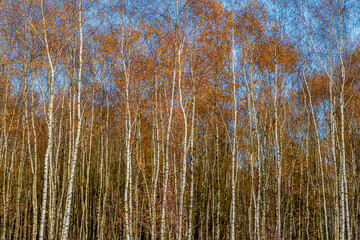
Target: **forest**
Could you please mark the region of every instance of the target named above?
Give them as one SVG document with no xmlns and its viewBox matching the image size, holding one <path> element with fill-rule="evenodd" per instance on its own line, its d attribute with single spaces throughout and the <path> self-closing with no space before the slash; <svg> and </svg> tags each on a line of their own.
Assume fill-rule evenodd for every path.
<svg viewBox="0 0 360 240">
<path fill-rule="evenodd" d="M 360 240 L 360 3 L 356 0 L 42 0 L 1 0 L 0 8 L 0 240 L 21 239 L 43 240 L 90 239 L 162 240 L 283 239 Z"/>
</svg>

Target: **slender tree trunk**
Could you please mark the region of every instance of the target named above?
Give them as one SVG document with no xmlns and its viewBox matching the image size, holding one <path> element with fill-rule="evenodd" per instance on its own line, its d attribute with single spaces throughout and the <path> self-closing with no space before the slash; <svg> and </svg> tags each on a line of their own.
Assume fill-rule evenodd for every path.
<svg viewBox="0 0 360 240">
<path fill-rule="evenodd" d="M 330 103 L 330 113 L 331 141 L 331 147 L 334 166 L 335 180 L 334 186 L 335 190 L 334 193 L 335 193 L 334 198 L 334 209 L 335 213 L 334 220 L 334 227 L 335 239 L 338 240 L 339 238 L 339 210 L 338 195 L 339 197 L 338 188 L 339 190 L 338 175 L 337 163 L 336 152 L 336 142 L 335 133 L 336 129 L 335 110 L 335 100 L 333 94 L 333 80 L 331 76 L 329 83 Z"/>
<path fill-rule="evenodd" d="M 188 240 L 192 240 L 193 234 L 193 216 L 194 188 L 194 163 L 195 159 L 194 146 L 194 142 L 195 114 L 196 99 L 195 90 L 195 86 L 193 89 L 193 100 L 192 119 L 191 127 L 190 142 L 191 155 L 190 170 L 190 197 L 189 216 L 189 225 L 188 236 Z"/>
<path fill-rule="evenodd" d="M 8 197 L 6 193 L 7 177 L 7 172 L 8 168 L 7 164 L 8 144 L 7 120 L 6 115 L 7 117 L 7 106 L 9 86 L 10 85 L 6 84 L 7 85 L 5 91 L 5 96 L 3 100 L 4 104 L 2 116 L 2 142 L 1 147 L 0 158 L 3 164 L 2 167 L 3 178 L 2 181 L 2 189 L 3 207 L 3 211 L 1 225 L 1 240 L 5 240 L 6 238 L 6 228 L 7 220 L 8 206 L 7 208 L 8 201 Z"/>
<path fill-rule="evenodd" d="M 275 89 L 274 106 L 274 110 L 275 124 L 274 128 L 275 132 L 275 144 L 276 154 L 277 176 L 277 189 L 276 206 L 276 210 L 277 222 L 276 226 L 277 232 L 277 239 L 282 239 L 281 230 L 281 184 L 282 166 L 282 162 L 280 146 L 279 132 L 278 121 L 279 123 L 278 108 L 279 89 L 278 82 L 278 67 L 276 62 L 275 65 Z"/>
<path fill-rule="evenodd" d="M 308 94 L 310 107 L 314 125 L 316 136 L 317 142 L 317 146 L 319 158 L 319 162 L 321 178 L 321 182 L 323 201 L 324 214 L 325 222 L 325 228 L 326 240 L 330 239 L 329 238 L 328 227 L 328 218 L 327 211 L 326 196 L 324 178 L 323 164 L 320 138 L 318 128 L 315 112 L 313 108 L 312 96 L 311 95 L 307 80 L 306 79 L 305 74 L 304 76 L 305 82 Z"/>
<path fill-rule="evenodd" d="M 13 142 L 13 149 L 11 150 L 10 163 L 8 167 L 3 169 L 7 170 L 9 171 L 4 171 L 5 177 L 3 178 L 7 180 L 4 181 L 4 188 L 3 192 L 5 193 L 4 196 L 3 216 L 2 229 L 2 240 L 9 239 L 11 238 L 11 231 L 6 234 L 8 232 L 5 230 L 9 229 L 7 227 L 9 211 L 9 207 L 11 188 L 12 179 L 13 175 L 14 163 L 14 156 L 16 151 L 17 145 L 17 144 L 16 140 L 14 144 Z M 7 150 L 4 155 L 6 157 Z M 6 163 L 6 158 L 5 161 Z"/>
<path fill-rule="evenodd" d="M 172 86 L 170 108 L 169 118 L 167 127 L 165 143 L 165 150 L 164 169 L 163 196 L 162 200 L 161 217 L 161 223 L 160 232 L 161 240 L 165 240 L 166 222 L 166 208 L 167 192 L 169 173 L 169 154 L 171 126 L 172 122 L 174 105 L 175 89 L 176 77 L 177 65 L 175 60 L 174 65 L 173 73 Z"/>
<path fill-rule="evenodd" d="M 23 177 L 23 171 L 25 159 L 24 153 L 25 147 L 25 131 L 24 122 L 25 120 L 23 116 L 21 126 L 23 130 L 22 133 L 21 156 L 20 154 L 20 165 L 18 168 L 18 174 L 16 187 L 17 189 L 16 200 L 16 204 L 15 223 L 15 228 L 14 239 L 19 239 L 19 234 L 21 221 L 20 216 L 20 211 L 21 197 Z"/>
<path fill-rule="evenodd" d="M 50 79 L 48 82 L 48 89 L 49 93 L 47 111 L 47 139 L 47 145 L 44 162 L 44 182 L 42 196 L 41 215 L 40 219 L 40 223 L 39 240 L 44 240 L 45 224 L 46 210 L 47 206 L 48 184 L 49 177 L 48 175 L 49 169 L 49 165 L 51 162 L 52 157 L 53 139 L 53 121 L 54 123 L 53 115 L 54 95 L 55 73 L 55 68 L 53 60 L 50 53 L 50 48 L 48 42 L 47 31 L 45 17 L 44 13 L 43 0 L 41 0 L 42 23 L 44 30 L 44 39 L 47 58 L 50 70 Z"/>
<path fill-rule="evenodd" d="M 216 232 L 215 239 L 218 240 L 220 239 L 220 230 L 221 232 L 220 225 L 221 204 L 221 200 L 220 177 L 220 164 L 219 141 L 219 134 L 218 123 L 216 126 L 216 143 L 215 147 L 216 159 L 216 184 L 217 188 L 216 205 Z"/>
<path fill-rule="evenodd" d="M 156 101 L 155 106 L 155 113 L 153 119 L 154 119 L 153 140 L 153 164 L 152 185 L 152 190 L 151 211 L 152 216 L 151 219 L 151 239 L 156 239 L 156 209 L 157 189 L 158 179 L 160 167 L 160 147 L 159 130 L 157 112 L 158 114 L 158 88 L 157 79 L 155 76 L 155 97 Z"/>
<path fill-rule="evenodd" d="M 340 216 L 341 220 L 341 240 L 344 240 L 346 235 L 346 227 L 349 222 L 347 218 L 346 199 L 346 174 L 345 145 L 345 127 L 344 112 L 345 106 L 344 101 L 344 97 L 343 88 L 340 94 L 340 124 L 341 142 L 340 163 L 340 193 L 341 199 L 340 197 L 341 212 Z M 350 234 L 349 231 L 348 234 Z"/>
<path fill-rule="evenodd" d="M 89 209 L 88 205 L 89 199 L 89 192 L 90 172 L 91 163 L 92 151 L 92 141 L 93 137 L 94 119 L 94 93 L 94 89 L 92 93 L 92 97 L 91 116 L 90 130 L 89 141 L 89 150 L 87 158 L 86 172 L 86 176 L 85 195 L 85 200 L 84 223 L 84 229 L 85 227 L 84 234 L 84 238 L 82 239 L 88 239 L 89 235 L 89 227 L 88 223 L 89 215 Z"/>
<path fill-rule="evenodd" d="M 33 112 L 34 111 L 33 106 L 33 92 L 31 88 L 31 107 L 30 112 L 33 131 L 32 130 L 33 136 L 31 136 L 29 117 L 28 102 L 29 92 L 26 71 L 27 68 L 25 68 L 25 102 L 24 100 L 25 108 L 25 126 L 26 132 L 27 138 L 26 136 L 27 149 L 30 161 L 31 172 L 32 178 L 31 192 L 32 204 L 32 232 L 31 236 L 32 240 L 35 240 L 37 236 L 38 212 L 37 201 L 37 140 Z M 32 147 L 30 138 L 32 138 L 34 143 Z"/>
<path fill-rule="evenodd" d="M 187 166 L 186 161 L 187 163 L 188 137 L 188 130 L 187 115 L 184 106 L 183 101 L 183 97 L 181 81 L 182 80 L 181 71 L 181 47 L 177 55 L 178 66 L 179 68 L 178 78 L 179 96 L 179 100 L 182 113 L 184 121 L 184 130 L 183 145 L 182 166 L 180 180 L 180 190 L 179 211 L 179 217 L 178 234 L 177 238 L 178 240 L 182 239 L 182 228 L 183 224 L 184 206 L 184 197 L 186 184 Z"/>
<path fill-rule="evenodd" d="M 49 54 L 49 60 L 51 67 L 51 77 L 49 87 L 49 98 L 47 116 L 47 120 L 48 132 L 47 137 L 48 137 L 46 150 L 44 162 L 44 185 L 42 194 L 41 217 L 40 221 L 40 225 L 39 240 L 43 240 L 44 238 L 45 222 L 46 212 L 48 188 L 48 177 L 49 167 L 50 161 L 52 157 L 53 137 L 53 108 L 54 96 L 53 89 L 54 91 L 55 71 L 53 67 L 52 66 L 52 62 Z"/>
<path fill-rule="evenodd" d="M 235 201 L 236 203 L 235 194 L 236 183 L 235 178 L 235 170 L 237 166 L 236 161 L 237 163 L 237 105 L 236 85 L 235 66 L 235 28 L 234 24 L 235 19 L 234 14 L 234 9 L 232 9 L 232 21 L 233 21 L 231 41 L 231 57 L 232 55 L 231 66 L 232 85 L 233 109 L 233 133 L 232 146 L 231 177 L 231 196 L 230 219 L 230 229 L 231 227 L 230 236 L 230 240 L 235 240 L 236 237 L 235 232 L 235 220 L 236 222 L 235 215 L 236 209 Z M 232 4 L 234 8 L 234 1 Z"/>
<path fill-rule="evenodd" d="M 81 88 L 82 76 L 83 54 L 83 37 L 82 20 L 83 22 L 82 15 L 82 0 L 79 0 L 78 10 L 79 36 L 79 64 L 77 84 L 77 129 L 75 142 L 74 151 L 72 155 L 71 168 L 70 176 L 68 186 L 66 198 L 65 211 L 63 223 L 62 237 L 61 238 L 62 240 L 66 240 L 68 235 L 70 221 L 71 207 L 73 191 L 73 184 L 76 164 L 77 160 L 77 156 L 80 142 L 80 137 L 82 124 L 81 107 Z"/>
</svg>

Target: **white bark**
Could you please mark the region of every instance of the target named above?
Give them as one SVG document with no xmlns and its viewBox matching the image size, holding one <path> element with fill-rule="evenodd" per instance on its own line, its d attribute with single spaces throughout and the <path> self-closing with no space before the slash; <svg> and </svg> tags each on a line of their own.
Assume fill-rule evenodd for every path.
<svg viewBox="0 0 360 240">
<path fill-rule="evenodd" d="M 277 176 L 277 189 L 276 208 L 276 212 L 277 222 L 276 226 L 277 232 L 277 237 L 278 239 L 282 239 L 281 232 L 281 185 L 282 163 L 282 157 L 280 147 L 280 142 L 278 122 L 279 122 L 278 109 L 279 88 L 278 84 L 278 67 L 276 61 L 275 63 L 275 88 L 274 107 L 274 111 L 275 123 L 274 127 L 275 133 L 275 142 L 276 154 Z M 276 52 L 275 54 L 275 59 L 276 57 Z"/>
<path fill-rule="evenodd" d="M 42 196 L 41 214 L 40 221 L 40 225 L 39 240 L 44 240 L 45 222 L 46 212 L 48 188 L 48 176 L 49 166 L 50 160 L 52 156 L 53 139 L 53 112 L 54 92 L 55 70 L 54 64 L 51 56 L 47 36 L 46 25 L 43 7 L 43 1 L 41 0 L 42 21 L 44 30 L 44 40 L 50 71 L 50 79 L 48 82 L 48 87 L 49 97 L 47 109 L 47 122 L 48 132 L 47 137 L 48 137 L 47 141 L 47 145 L 44 162 L 44 184 Z"/>
<path fill-rule="evenodd" d="M 338 191 L 339 187 L 338 178 L 337 160 L 336 153 L 336 142 L 335 133 L 336 129 L 335 108 L 335 98 L 333 95 L 333 84 L 332 73 L 331 75 L 329 84 L 330 102 L 330 114 L 331 142 L 331 147 L 334 166 L 335 176 L 335 180 L 334 189 L 335 187 L 334 196 L 334 202 L 335 204 L 334 209 L 335 207 L 334 225 L 335 239 L 338 240 L 339 238 L 339 223 L 340 225 L 339 217 L 340 219 L 339 212 L 339 207 L 338 198 L 339 200 Z"/>
<path fill-rule="evenodd" d="M 174 64 L 171 95 L 170 110 L 169 117 L 166 134 L 165 144 L 165 148 L 164 173 L 163 191 L 163 195 L 161 213 L 161 225 L 160 230 L 161 240 L 165 240 L 166 222 L 165 218 L 166 212 L 167 189 L 168 185 L 169 171 L 169 153 L 170 137 L 172 121 L 173 116 L 174 102 L 175 90 L 176 78 L 177 64 L 175 59 Z"/>
<path fill-rule="evenodd" d="M 323 161 L 320 138 L 318 128 L 317 121 L 315 113 L 313 106 L 312 98 L 307 80 L 306 81 L 305 73 L 303 74 L 308 94 L 309 99 L 309 103 L 313 120 L 316 136 L 317 142 L 317 146 L 319 158 L 319 162 L 321 177 L 321 181 L 322 191 L 324 210 L 325 228 L 326 238 L 327 240 L 329 239 L 328 226 L 328 221 L 327 208 L 325 187 L 324 178 Z"/>
<path fill-rule="evenodd" d="M 75 142 L 74 151 L 72 155 L 71 168 L 66 198 L 65 210 L 63 222 L 63 227 L 61 239 L 66 240 L 68 235 L 70 220 L 71 208 L 73 189 L 73 184 L 76 164 L 77 160 L 77 156 L 79 147 L 81 131 L 82 122 L 81 111 L 81 86 L 82 76 L 83 54 L 83 35 L 82 20 L 83 22 L 82 15 L 82 0 L 79 0 L 78 10 L 79 34 L 79 64 L 77 84 L 77 129 Z"/>
<path fill-rule="evenodd" d="M 186 184 L 186 179 L 187 169 L 186 162 L 188 146 L 188 129 L 187 116 L 185 108 L 183 102 L 183 96 L 181 82 L 182 78 L 181 73 L 181 46 L 177 55 L 178 66 L 179 68 L 178 78 L 179 96 L 180 107 L 183 115 L 184 121 L 184 131 L 183 146 L 182 167 L 180 181 L 180 190 L 179 211 L 179 217 L 178 234 L 177 238 L 178 240 L 182 239 L 182 227 L 183 223 L 184 205 L 184 196 Z"/>
<path fill-rule="evenodd" d="M 235 240 L 236 236 L 235 235 L 235 216 L 236 208 L 235 201 L 236 203 L 235 194 L 235 187 L 236 189 L 235 182 L 236 184 L 235 177 L 235 170 L 237 166 L 236 162 L 237 152 L 237 102 L 236 87 L 235 64 L 235 31 L 234 20 L 235 22 L 234 13 L 234 9 L 232 9 L 232 17 L 233 24 L 232 28 L 231 37 L 231 70 L 233 93 L 232 91 L 233 97 L 233 139 L 232 146 L 231 177 L 231 195 L 230 218 L 230 229 L 231 227 L 230 236 L 230 240 Z M 231 6 L 234 7 L 234 0 Z"/>
<path fill-rule="evenodd" d="M 193 106 L 192 115 L 193 113 L 191 126 L 190 145 L 191 153 L 190 172 L 190 176 L 191 180 L 190 185 L 190 197 L 189 216 L 189 223 L 188 236 L 188 240 L 192 240 L 193 230 L 193 224 L 192 226 L 193 218 L 193 206 L 194 186 L 194 163 L 195 159 L 194 146 L 194 138 L 195 118 L 195 112 L 196 100 L 195 87 L 193 90 Z"/>
<path fill-rule="evenodd" d="M 156 239 L 156 209 L 157 189 L 158 179 L 160 167 L 160 149 L 159 130 L 157 113 L 158 111 L 158 91 L 157 93 L 158 87 L 157 83 L 157 79 L 155 76 L 155 99 L 156 103 L 155 108 L 154 125 L 153 140 L 153 166 L 152 183 L 152 187 L 151 214 L 152 214 L 151 221 L 151 239 Z"/>
<path fill-rule="evenodd" d="M 131 140 L 131 130 L 132 124 L 130 108 L 130 98 L 129 94 L 130 82 L 130 59 L 127 59 L 125 55 L 125 37 L 126 32 L 125 29 L 125 25 L 124 12 L 122 12 L 123 19 L 122 34 L 121 50 L 122 60 L 125 76 L 125 85 L 126 107 L 126 115 L 125 119 L 126 123 L 125 138 L 125 147 L 126 155 L 125 153 L 126 161 L 126 177 L 124 198 L 125 206 L 125 229 L 126 239 L 128 240 L 132 239 L 132 199 L 131 195 L 132 189 L 132 171 Z M 126 50 L 131 51 L 127 49 L 126 49 Z"/>
<path fill-rule="evenodd" d="M 219 141 L 219 132 L 218 125 L 216 125 L 216 137 L 215 141 L 216 141 L 215 145 L 216 163 L 216 183 L 217 187 L 216 200 L 216 228 L 215 239 L 218 240 L 220 239 L 220 216 L 221 206 L 220 208 L 221 200 L 220 180 L 220 164 Z"/>
</svg>

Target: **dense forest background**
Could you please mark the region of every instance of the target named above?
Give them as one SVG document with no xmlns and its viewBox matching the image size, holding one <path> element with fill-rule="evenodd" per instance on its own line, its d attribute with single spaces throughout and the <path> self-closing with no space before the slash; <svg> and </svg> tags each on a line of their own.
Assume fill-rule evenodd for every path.
<svg viewBox="0 0 360 240">
<path fill-rule="evenodd" d="M 2 240 L 17 239 L 254 239 L 360 239 L 360 80 L 359 76 L 360 50 L 360 3 L 355 0 L 266 0 L 262 1 L 172 0 L 97 1 L 93 0 L 3 0 L 0 4 L 0 236 Z"/>
</svg>

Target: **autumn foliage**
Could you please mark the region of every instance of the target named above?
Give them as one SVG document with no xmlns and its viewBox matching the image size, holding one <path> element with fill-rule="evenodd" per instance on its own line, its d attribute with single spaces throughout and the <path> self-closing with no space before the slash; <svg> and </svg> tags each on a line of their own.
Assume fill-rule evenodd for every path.
<svg viewBox="0 0 360 240">
<path fill-rule="evenodd" d="M 258 1 L 179 0 L 153 1 L 42 0 L 22 1 L 1 1 L 0 51 L 0 239 L 277 239 L 357 239 L 360 235 L 360 197 L 359 193 L 360 141 L 359 132 L 360 102 L 359 73 L 360 53 L 357 32 L 350 30 L 357 18 L 359 4 L 328 1 Z"/>
</svg>

